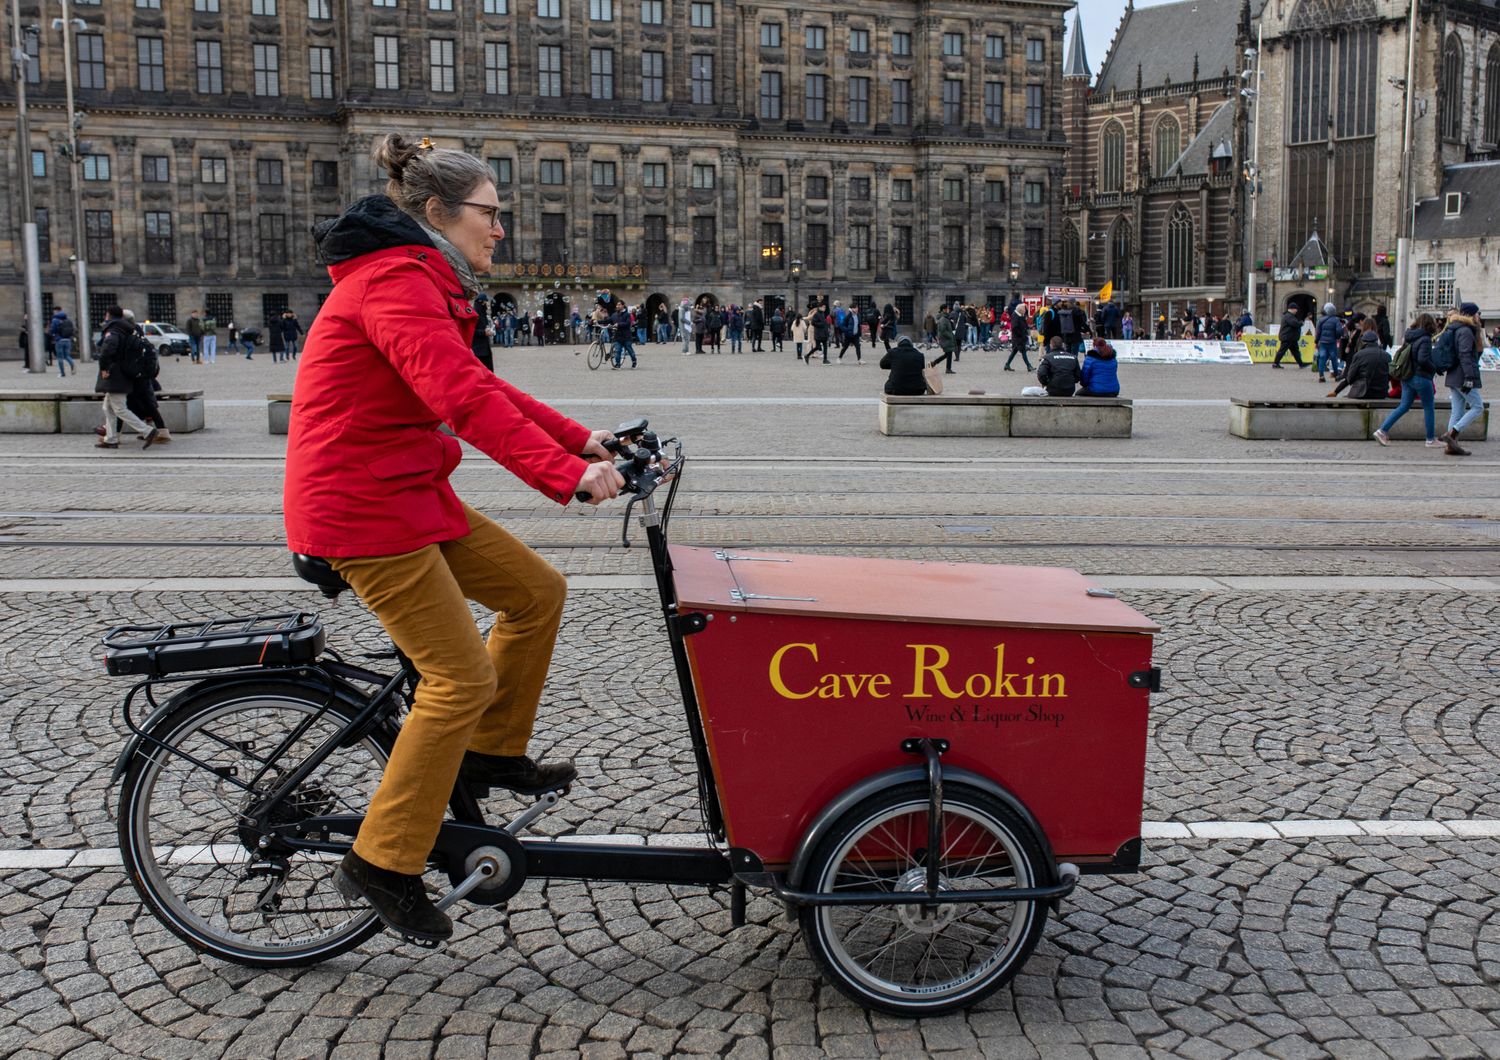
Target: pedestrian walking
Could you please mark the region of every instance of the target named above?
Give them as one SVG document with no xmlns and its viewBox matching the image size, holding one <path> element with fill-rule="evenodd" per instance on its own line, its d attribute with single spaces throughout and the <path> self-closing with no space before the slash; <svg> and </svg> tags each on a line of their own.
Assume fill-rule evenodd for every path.
<svg viewBox="0 0 1500 1060">
<path fill-rule="evenodd" d="M 683 355 L 690 355 L 694 352 L 693 345 L 694 323 L 693 325 L 694 309 L 689 299 L 683 298 L 676 313 L 678 336 L 682 345 L 681 351 Z"/>
<path fill-rule="evenodd" d="M 1449 427 L 1445 437 L 1447 455 L 1462 456 L 1470 455 L 1470 451 L 1461 447 L 1459 441 L 1462 431 L 1483 413 L 1479 363 L 1480 337 L 1483 333 L 1477 303 L 1465 302 L 1455 311 L 1449 314 L 1446 326 L 1434 343 L 1433 362 L 1438 371 L 1447 368 L 1444 381 L 1450 392 L 1451 402 Z"/>
<path fill-rule="evenodd" d="M 285 352 L 285 344 L 279 318 L 273 316 L 268 321 L 266 327 L 268 338 L 268 346 L 274 363 L 290 359 Z"/>
<path fill-rule="evenodd" d="M 1339 362 L 1338 349 L 1343 327 L 1334 305 L 1330 302 L 1323 305 L 1323 314 L 1316 325 L 1314 337 L 1316 351 L 1315 360 L 1319 382 L 1325 381 L 1325 369 L 1331 365 L 1331 370 L 1336 377 L 1339 372 Z"/>
<path fill-rule="evenodd" d="M 937 327 L 934 314 L 929 313 L 924 316 L 923 323 L 923 334 L 926 342 L 935 344 Z"/>
<path fill-rule="evenodd" d="M 763 352 L 763 335 L 766 325 L 766 321 L 763 300 L 755 299 L 748 308 L 746 324 L 749 334 L 752 352 Z"/>
<path fill-rule="evenodd" d="M 294 360 L 298 358 L 299 348 L 299 340 L 302 334 L 302 329 L 300 323 L 294 313 L 289 309 L 283 312 L 280 322 L 284 348 L 283 359 L 289 357 Z"/>
<path fill-rule="evenodd" d="M 1278 333 L 1278 347 L 1271 367 L 1278 369 L 1282 368 L 1281 362 L 1284 355 L 1289 352 L 1300 369 L 1306 367 L 1301 358 L 1299 346 L 1302 332 L 1302 318 L 1296 302 L 1289 302 L 1284 313 Z"/>
<path fill-rule="evenodd" d="M 887 355 L 891 351 L 893 343 L 897 341 L 899 315 L 893 304 L 888 302 L 882 309 L 879 320 L 879 336 Z"/>
<path fill-rule="evenodd" d="M 203 327 L 198 310 L 191 310 L 184 329 L 189 338 L 191 350 L 191 363 L 201 363 Z"/>
<path fill-rule="evenodd" d="M 1432 338 L 1438 329 L 1437 322 L 1431 314 L 1423 313 L 1418 316 L 1403 338 L 1405 367 L 1402 367 L 1403 355 L 1399 350 L 1392 363 L 1392 376 L 1405 375 L 1400 380 L 1402 391 L 1399 405 L 1386 418 L 1372 435 L 1382 446 L 1389 445 L 1389 431 L 1415 403 L 1420 402 L 1423 409 L 1426 445 L 1430 448 L 1446 445 L 1435 436 L 1435 393 L 1434 378 L 1436 371 L 1432 359 Z"/>
<path fill-rule="evenodd" d="M 160 411 L 156 395 L 161 388 L 159 381 L 160 361 L 158 350 L 148 340 L 143 338 L 144 345 L 137 350 L 138 356 L 130 363 L 125 366 L 131 382 L 131 389 L 126 399 L 127 407 L 143 421 L 156 428 L 157 434 L 154 444 L 163 444 L 172 440 Z M 125 319 L 133 326 L 138 327 L 133 312 L 125 310 Z"/>
<path fill-rule="evenodd" d="M 151 346 L 135 325 L 125 319 L 123 308 L 112 304 L 106 311 L 99 351 L 95 392 L 103 395 L 104 437 L 94 444 L 99 448 L 119 448 L 119 422 L 123 423 L 143 438 L 143 447 L 149 447 L 158 437 L 157 429 L 143 420 L 129 408 L 127 397 L 132 391 L 133 375 L 147 372 L 146 357 Z"/>
<path fill-rule="evenodd" d="M 838 358 L 840 363 L 851 344 L 855 348 L 856 364 L 862 363 L 862 352 L 860 340 L 860 324 L 857 306 L 845 308 L 835 301 L 834 322 L 841 343 Z"/>
<path fill-rule="evenodd" d="M 797 359 L 810 364 L 811 356 L 809 350 L 804 360 L 804 351 L 810 335 L 810 329 L 807 319 L 793 312 L 790 327 L 790 333 L 795 349 Z"/>
<path fill-rule="evenodd" d="M 54 312 L 48 327 L 48 334 L 52 342 L 53 351 L 60 376 L 67 375 L 69 370 L 76 375 L 76 363 L 72 356 L 76 332 L 76 326 L 63 309 L 58 308 Z"/>
<path fill-rule="evenodd" d="M 773 352 L 779 352 L 784 350 L 784 338 L 786 331 L 786 317 L 782 307 L 778 306 L 771 315 L 768 325 L 771 338 Z"/>
<path fill-rule="evenodd" d="M 958 352 L 960 341 L 953 314 L 947 306 L 943 306 L 936 315 L 937 342 L 943 354 L 929 363 L 932 368 L 941 363 L 945 364 L 945 374 L 954 374 L 953 361 Z"/>
<path fill-rule="evenodd" d="M 216 360 L 218 322 L 214 316 L 204 311 L 202 319 L 202 336 L 201 340 L 202 356 L 205 363 L 214 364 Z"/>
<path fill-rule="evenodd" d="M 1010 334 L 1011 350 L 1003 368 L 1004 371 L 1015 371 L 1010 365 L 1019 354 L 1028 373 L 1034 369 L 1029 359 L 1030 324 L 1024 304 L 1015 307 L 1011 316 Z"/>
<path fill-rule="evenodd" d="M 613 336 L 612 355 L 612 369 L 618 370 L 622 367 L 624 355 L 629 354 L 632 369 L 637 368 L 637 357 L 634 346 L 635 335 L 631 320 L 631 313 L 622 301 L 617 301 L 615 311 L 608 317 Z"/>
<path fill-rule="evenodd" d="M 728 308 L 728 315 L 727 328 L 731 354 L 743 353 L 743 344 L 745 316 L 738 304 L 731 304 Z"/>
<path fill-rule="evenodd" d="M 810 362 L 812 353 L 820 350 L 822 355 L 822 364 L 830 363 L 828 358 L 830 337 L 832 326 L 827 309 L 823 304 L 819 304 L 814 310 L 810 321 L 813 335 L 814 347 L 809 352 L 807 358 Z"/>
<path fill-rule="evenodd" d="M 476 325 L 471 344 L 472 349 L 477 359 L 491 371 L 494 370 L 493 354 L 490 331 L 491 323 L 491 298 L 482 290 L 473 301 L 472 305 L 476 315 Z"/>
</svg>

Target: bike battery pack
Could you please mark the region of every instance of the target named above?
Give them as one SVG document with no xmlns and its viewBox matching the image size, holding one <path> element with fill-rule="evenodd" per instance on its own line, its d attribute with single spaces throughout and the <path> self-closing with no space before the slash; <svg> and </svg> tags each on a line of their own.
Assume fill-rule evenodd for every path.
<svg viewBox="0 0 1500 1060">
<path fill-rule="evenodd" d="M 109 674 L 154 677 L 204 670 L 259 666 L 295 666 L 314 662 L 324 648 L 326 635 L 318 616 L 308 613 L 284 613 L 153 625 L 130 625 L 113 628 L 103 638 L 105 668 Z"/>
</svg>

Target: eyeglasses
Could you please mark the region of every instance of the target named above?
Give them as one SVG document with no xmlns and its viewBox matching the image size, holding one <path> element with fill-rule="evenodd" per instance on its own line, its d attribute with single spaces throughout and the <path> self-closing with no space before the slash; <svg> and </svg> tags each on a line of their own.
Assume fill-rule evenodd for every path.
<svg viewBox="0 0 1500 1060">
<path fill-rule="evenodd" d="M 488 214 L 489 223 L 489 227 L 493 228 L 497 225 L 500 210 L 500 206 L 471 201 L 463 201 L 461 205 L 471 206 Z"/>
</svg>

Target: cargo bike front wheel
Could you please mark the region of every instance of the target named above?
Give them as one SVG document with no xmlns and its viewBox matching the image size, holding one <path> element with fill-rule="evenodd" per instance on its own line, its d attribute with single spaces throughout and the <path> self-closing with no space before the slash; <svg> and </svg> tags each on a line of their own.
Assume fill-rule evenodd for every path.
<svg viewBox="0 0 1500 1060">
<path fill-rule="evenodd" d="M 348 902 L 332 885 L 337 855 L 281 850 L 247 826 L 248 813 L 323 741 L 346 731 L 357 706 L 292 678 L 214 684 L 183 695 L 181 705 L 152 726 L 126 771 L 118 808 L 118 830 L 124 867 L 148 908 L 170 931 L 200 951 L 235 963 L 266 967 L 302 966 L 346 952 L 374 935 L 382 926 L 368 905 Z M 389 733 L 379 727 L 346 741 L 271 811 L 273 825 L 328 814 L 364 814 L 391 749 Z"/>
<path fill-rule="evenodd" d="M 1028 899 L 1014 901 L 931 904 L 847 905 L 803 905 L 799 918 L 807 947 L 834 985 L 861 1005 L 908 1017 L 936 1016 L 970 1006 L 1010 981 L 1032 952 L 1046 924 L 1046 900 Z M 906 783 L 875 794 L 847 811 L 814 851 L 803 879 L 806 892 L 835 897 L 841 892 L 921 893 L 928 887 L 929 789 L 925 783 Z M 1036 888 L 1046 877 L 1042 846 L 1021 816 L 993 795 L 953 784 L 945 789 L 939 826 L 938 890 L 949 892 Z"/>
</svg>

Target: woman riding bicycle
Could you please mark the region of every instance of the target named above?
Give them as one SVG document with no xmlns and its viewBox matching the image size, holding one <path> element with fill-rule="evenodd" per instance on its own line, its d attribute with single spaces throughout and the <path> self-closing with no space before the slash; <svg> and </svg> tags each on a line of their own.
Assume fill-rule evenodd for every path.
<svg viewBox="0 0 1500 1060">
<path fill-rule="evenodd" d="M 470 350 L 476 315 L 471 304 L 503 231 L 491 170 L 476 157 L 391 135 L 375 150 L 375 162 L 389 174 L 387 194 L 364 198 L 314 233 L 335 285 L 307 337 L 294 389 L 283 497 L 288 544 L 294 552 L 325 557 L 373 613 L 422 678 L 354 846 L 334 878 L 345 896 L 366 898 L 388 927 L 429 943 L 451 936 L 451 922 L 428 900 L 421 877 L 456 780 L 532 794 L 560 789 L 577 775 L 570 762 L 539 764 L 525 755 L 565 601 L 566 580 L 536 553 L 459 499 L 447 480 L 462 458 L 459 443 L 439 430 L 442 423 L 550 499 L 564 504 L 582 490 L 596 503 L 617 496 L 623 483 L 603 445 L 612 434 L 583 427 L 485 370 Z M 486 643 L 475 625 L 468 599 L 498 613 Z"/>
</svg>

